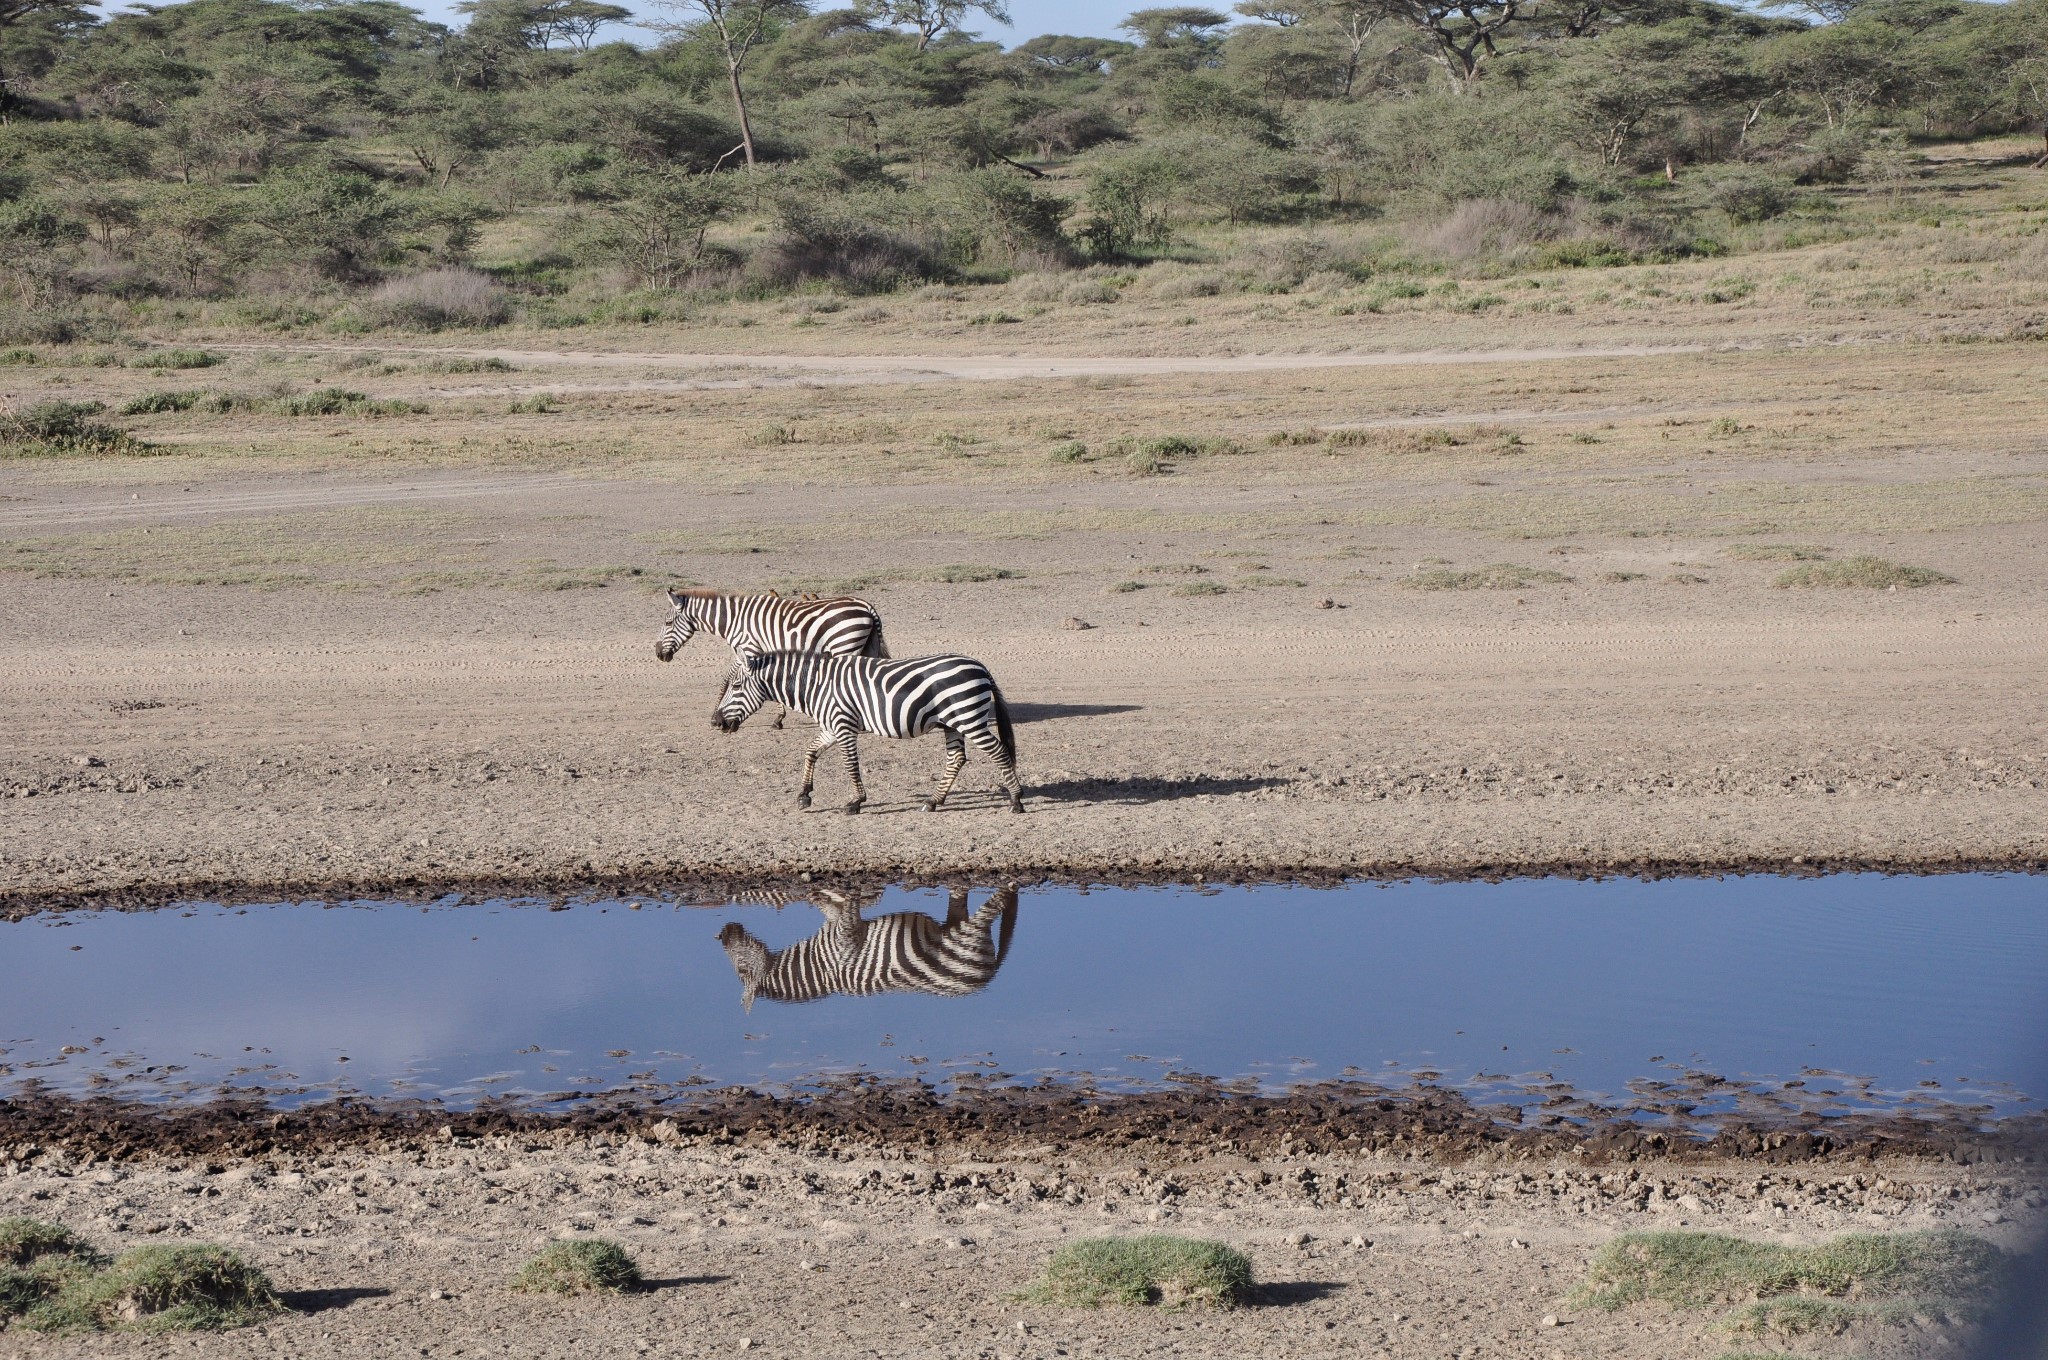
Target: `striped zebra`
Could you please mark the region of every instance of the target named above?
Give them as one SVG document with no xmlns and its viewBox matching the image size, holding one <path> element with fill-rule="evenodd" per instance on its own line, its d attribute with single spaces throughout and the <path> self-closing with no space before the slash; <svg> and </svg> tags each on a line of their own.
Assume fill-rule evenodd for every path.
<svg viewBox="0 0 2048 1360">
<path fill-rule="evenodd" d="M 898 660 L 773 652 L 743 660 L 733 667 L 711 723 L 730 734 L 771 699 L 810 718 L 819 725 L 819 737 L 806 754 L 798 807 L 810 807 L 818 756 L 827 746 L 838 745 L 855 795 L 843 810 L 856 814 L 866 800 L 859 767 L 857 736 L 863 732 L 898 738 L 915 738 L 936 729 L 943 731 L 949 758 L 939 787 L 924 806 L 936 812 L 946 800 L 966 760 L 969 741 L 998 766 L 1013 812 L 1024 812 L 1013 730 L 1006 702 L 989 671 L 979 662 L 956 654 Z"/>
<path fill-rule="evenodd" d="M 818 935 L 773 952 L 737 922 L 726 923 L 718 936 L 742 984 L 742 1007 L 749 1012 L 757 997 L 785 1003 L 805 1003 L 836 994 L 858 996 L 889 992 L 915 992 L 945 996 L 966 996 L 987 986 L 1004 960 L 1014 932 L 1018 889 L 1006 885 L 970 913 L 967 888 L 951 889 L 945 923 L 917 910 L 863 919 L 864 902 L 830 890 L 818 890 L 812 900 L 825 919 Z"/>
<path fill-rule="evenodd" d="M 697 589 L 667 591 L 674 612 L 656 644 L 656 657 L 668 663 L 698 630 L 724 638 L 739 662 L 770 652 L 814 652 L 829 655 L 859 655 L 884 659 L 889 656 L 878 612 L 869 602 L 851 597 L 820 598 L 811 594 L 789 599 L 776 594 L 740 595 Z M 773 727 L 782 728 L 787 709 L 776 717 Z"/>
</svg>

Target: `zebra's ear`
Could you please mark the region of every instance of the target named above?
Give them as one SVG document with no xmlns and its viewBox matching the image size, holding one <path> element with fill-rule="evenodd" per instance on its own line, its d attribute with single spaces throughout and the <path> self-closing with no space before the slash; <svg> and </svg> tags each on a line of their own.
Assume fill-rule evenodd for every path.
<svg viewBox="0 0 2048 1360">
<path fill-rule="evenodd" d="M 682 608 L 684 597 L 671 587 L 666 592 L 673 606 L 678 609 Z"/>
</svg>

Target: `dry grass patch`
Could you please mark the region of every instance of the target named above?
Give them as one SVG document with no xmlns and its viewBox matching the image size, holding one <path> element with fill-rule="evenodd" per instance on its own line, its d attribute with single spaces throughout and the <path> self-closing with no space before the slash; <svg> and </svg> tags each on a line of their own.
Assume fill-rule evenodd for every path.
<svg viewBox="0 0 2048 1360">
<path fill-rule="evenodd" d="M 1227 587 L 1215 582 L 1197 580 L 1187 582 L 1176 587 L 1172 593 L 1177 596 L 1190 597 L 1217 596 L 1228 593 Z"/>
<path fill-rule="evenodd" d="M 1828 560 L 1833 550 L 1820 546 L 1788 544 L 1736 544 L 1725 549 L 1726 555 L 1743 560 L 1801 562 Z"/>
<path fill-rule="evenodd" d="M 1397 584 L 1414 589 L 1436 591 L 1440 590 L 1519 589 L 1536 585 L 1566 583 L 1574 579 L 1564 573 L 1508 563 L 1496 563 L 1469 570 L 1458 570 L 1446 567 L 1421 571 L 1400 580 Z"/>
<path fill-rule="evenodd" d="M 1105 1304 L 1232 1308 L 1251 1302 L 1254 1275 L 1246 1255 L 1222 1243 L 1157 1235 L 1129 1238 L 1084 1239 L 1061 1248 L 1052 1255 L 1038 1281 L 1021 1296 L 1029 1301 L 1069 1307 L 1095 1307 Z"/>
<path fill-rule="evenodd" d="M 555 1242 L 525 1264 L 514 1281 L 513 1288 L 521 1292 L 564 1294 L 622 1293 L 641 1288 L 645 1282 L 638 1266 L 622 1246 L 600 1239 Z"/>
<path fill-rule="evenodd" d="M 1808 564 L 1782 572 L 1773 582 L 1775 588 L 1855 588 L 1881 589 L 1912 588 L 1955 583 L 1956 578 L 1928 568 L 1900 564 L 1869 555 L 1856 555 L 1842 560 Z"/>
<path fill-rule="evenodd" d="M 1838 1332 L 1857 1321 L 1898 1321 L 1912 1316 L 1959 1317 L 1996 1286 L 2005 1266 L 2005 1255 L 1986 1241 L 1951 1231 L 1845 1235 L 1810 1247 L 1749 1240 L 1712 1233 L 1660 1232 L 1625 1234 L 1601 1248 L 1590 1264 L 1587 1281 L 1573 1297 L 1574 1306 L 1610 1310 L 1645 1301 L 1687 1308 L 1745 1304 L 1728 1322 L 1737 1331 L 1784 1333 Z"/>
</svg>

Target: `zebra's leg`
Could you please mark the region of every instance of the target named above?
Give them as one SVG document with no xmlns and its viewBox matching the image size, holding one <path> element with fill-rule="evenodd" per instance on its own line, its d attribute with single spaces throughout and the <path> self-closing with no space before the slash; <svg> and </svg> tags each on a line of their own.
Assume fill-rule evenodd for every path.
<svg viewBox="0 0 2048 1360">
<path fill-rule="evenodd" d="M 1000 740 L 993 728 L 983 727 L 972 732 L 970 736 L 975 746 L 997 766 L 1010 800 L 1011 810 L 1016 813 L 1024 812 L 1021 780 L 1013 761 L 1005 754 Z"/>
<path fill-rule="evenodd" d="M 854 790 L 854 798 L 844 806 L 846 814 L 857 814 L 866 800 L 860 772 L 857 745 L 857 734 L 850 729 L 838 734 L 836 738 L 843 755 L 846 771 Z"/>
<path fill-rule="evenodd" d="M 816 763 L 824 747 L 830 743 L 830 738 L 822 733 L 819 741 L 806 751 L 802 786 L 798 795 L 797 806 L 801 809 L 807 809 L 811 806 Z"/>
<path fill-rule="evenodd" d="M 948 755 L 946 768 L 937 790 L 926 802 L 926 811 L 938 811 L 949 795 L 967 758 L 964 740 L 957 730 L 947 727 L 944 732 Z"/>
</svg>

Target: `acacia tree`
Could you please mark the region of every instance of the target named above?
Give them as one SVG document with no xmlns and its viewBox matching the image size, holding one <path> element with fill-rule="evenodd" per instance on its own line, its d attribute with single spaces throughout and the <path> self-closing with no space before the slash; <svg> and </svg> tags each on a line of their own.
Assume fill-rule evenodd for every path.
<svg viewBox="0 0 2048 1360">
<path fill-rule="evenodd" d="M 1363 60 L 1363 51 L 1375 32 L 1395 12 L 1395 0 L 1299 0 L 1282 6 L 1265 0 L 1244 0 L 1235 7 L 1237 13 L 1286 28 L 1301 28 L 1316 34 L 1334 34 L 1342 44 L 1343 60 L 1341 79 L 1341 97 L 1350 98 Z"/>
<path fill-rule="evenodd" d="M 1514 24 L 1529 16 L 1520 0 L 1391 0 L 1391 9 L 1423 34 L 1430 44 L 1429 57 L 1443 69 L 1454 93 L 1474 93 L 1484 64 L 1500 54 L 1496 39 Z"/>
<path fill-rule="evenodd" d="M 1005 0 L 860 0 L 854 10 L 866 20 L 892 26 L 908 26 L 916 32 L 916 50 L 923 53 L 940 33 L 960 30 L 961 22 L 970 11 L 978 11 L 997 24 L 1008 25 L 1012 20 Z"/>
<path fill-rule="evenodd" d="M 745 67 L 759 45 L 783 25 L 808 13 L 807 0 L 654 0 L 659 7 L 703 16 L 671 27 L 687 32 L 708 32 L 716 41 L 725 66 L 729 89 L 741 137 L 741 148 L 748 166 L 756 164 L 756 152 L 743 82 Z"/>
</svg>

